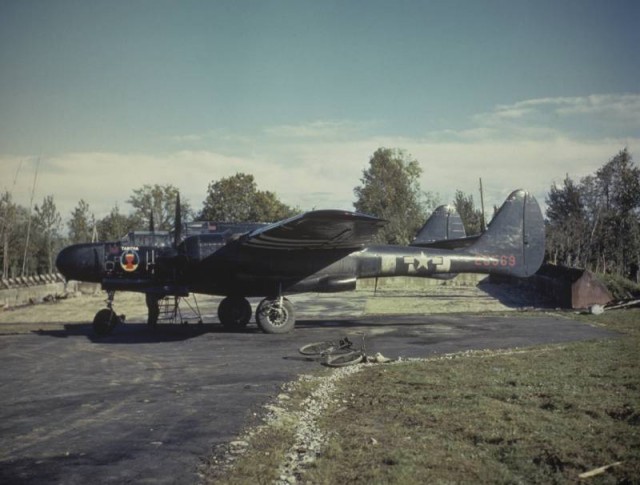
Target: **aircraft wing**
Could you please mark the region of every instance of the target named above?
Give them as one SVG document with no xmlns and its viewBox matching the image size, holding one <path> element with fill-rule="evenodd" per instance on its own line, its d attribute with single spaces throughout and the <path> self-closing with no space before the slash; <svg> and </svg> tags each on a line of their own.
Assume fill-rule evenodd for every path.
<svg viewBox="0 0 640 485">
<path fill-rule="evenodd" d="M 386 224 L 385 220 L 362 214 L 351 212 L 335 210 L 320 210 L 305 213 L 255 230 L 246 235 L 240 240 L 240 244 L 247 247 L 282 250 L 314 249 L 319 250 L 342 249 L 359 249 L 371 242 L 378 230 Z"/>
</svg>

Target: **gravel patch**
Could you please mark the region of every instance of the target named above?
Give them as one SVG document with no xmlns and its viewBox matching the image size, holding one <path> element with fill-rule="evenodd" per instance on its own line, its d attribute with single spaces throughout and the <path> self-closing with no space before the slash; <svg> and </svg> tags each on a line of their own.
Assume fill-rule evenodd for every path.
<svg viewBox="0 0 640 485">
<path fill-rule="evenodd" d="M 318 420 L 332 402 L 336 383 L 345 378 L 362 370 L 364 365 L 353 366 L 335 369 L 328 376 L 316 377 L 302 375 L 299 380 L 313 380 L 317 382 L 315 390 L 302 402 L 300 411 L 273 416 L 277 419 L 283 419 L 292 421 L 296 423 L 296 431 L 294 443 L 286 454 L 283 463 L 280 464 L 278 485 L 296 484 L 303 474 L 305 469 L 309 464 L 313 463 L 325 444 L 327 436 L 319 429 Z"/>
</svg>

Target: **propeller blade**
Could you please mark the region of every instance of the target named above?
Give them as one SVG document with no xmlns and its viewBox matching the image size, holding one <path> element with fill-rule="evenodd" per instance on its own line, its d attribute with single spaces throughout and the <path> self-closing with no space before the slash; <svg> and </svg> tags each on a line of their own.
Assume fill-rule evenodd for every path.
<svg viewBox="0 0 640 485">
<path fill-rule="evenodd" d="M 152 212 L 151 210 L 150 217 L 149 229 L 151 233 L 155 233 L 155 228 L 154 217 L 153 210 Z"/>
<path fill-rule="evenodd" d="M 177 247 L 181 240 L 182 232 L 181 213 L 180 196 L 178 192 L 176 199 L 175 225 L 174 240 L 174 247 Z"/>
</svg>

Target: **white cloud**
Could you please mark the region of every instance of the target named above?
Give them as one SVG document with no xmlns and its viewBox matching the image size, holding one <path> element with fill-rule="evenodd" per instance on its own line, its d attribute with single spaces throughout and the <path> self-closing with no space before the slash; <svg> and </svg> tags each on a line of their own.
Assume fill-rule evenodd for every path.
<svg viewBox="0 0 640 485">
<path fill-rule="evenodd" d="M 438 177 L 446 177 L 454 187 L 477 193 L 478 178 L 482 177 L 484 186 L 494 193 L 495 204 L 513 188 L 522 187 L 533 191 L 542 203 L 553 181 L 561 181 L 567 173 L 577 179 L 594 172 L 626 145 L 632 153 L 640 147 L 640 94 L 624 94 L 530 99 L 507 105 L 498 105 L 491 112 L 477 114 L 471 118 L 472 126 L 462 130 L 448 130 L 428 133 L 423 142 L 407 143 L 424 167 L 429 159 L 435 160 L 429 170 Z"/>
<path fill-rule="evenodd" d="M 373 124 L 371 123 L 359 123 L 347 120 L 331 121 L 320 120 L 307 123 L 281 125 L 264 128 L 264 135 L 282 138 L 322 138 L 343 139 L 348 136 L 352 137 L 359 134 Z"/>
<path fill-rule="evenodd" d="M 200 210 L 209 182 L 241 172 L 253 174 L 260 189 L 275 191 L 284 202 L 302 208 L 352 208 L 353 188 L 360 184 L 361 175 L 374 151 L 381 146 L 403 148 L 419 161 L 424 171 L 421 182 L 424 189 L 442 194 L 442 202 L 449 202 L 457 188 L 477 195 L 478 179 L 482 176 L 487 207 L 501 203 L 511 190 L 521 187 L 533 191 L 542 203 L 552 183 L 561 181 L 567 173 L 576 179 L 594 172 L 626 145 L 633 155 L 640 149 L 639 133 L 616 136 L 575 136 L 558 125 L 547 125 L 545 116 L 591 119 L 598 113 L 605 113 L 612 127 L 622 123 L 632 113 L 640 114 L 638 95 L 601 95 L 588 97 L 535 99 L 497 107 L 493 111 L 473 117 L 474 126 L 461 130 L 442 130 L 417 138 L 365 134 L 374 124 L 345 121 L 319 121 L 307 124 L 274 126 L 255 135 L 209 132 L 206 136 L 213 140 L 213 146 L 196 150 L 171 151 L 159 155 L 128 153 L 68 153 L 42 158 L 36 201 L 52 193 L 63 217 L 67 218 L 80 199 L 87 201 L 97 216 L 102 217 L 117 203 L 124 212 L 131 209 L 126 202 L 133 190 L 145 184 L 174 184 L 195 209 Z M 23 205 L 28 205 L 36 158 L 23 161 L 16 187 L 11 184 L 22 158 L 0 155 L 0 189 L 13 190 L 15 199 Z M 201 140 L 194 134 L 193 141 Z"/>
<path fill-rule="evenodd" d="M 498 106 L 497 110 L 505 110 L 524 109 L 529 111 L 546 108 L 559 115 L 571 115 L 578 114 L 582 115 L 591 114 L 601 114 L 606 113 L 619 118 L 625 118 L 632 117 L 637 120 L 640 113 L 640 94 L 595 94 L 593 95 L 578 97 L 563 97 L 532 99 L 516 103 L 512 105 Z"/>
<path fill-rule="evenodd" d="M 203 141 L 206 138 L 206 134 L 197 134 L 195 133 L 193 134 L 177 135 L 170 137 L 170 141 L 182 144 L 185 143 L 191 143 Z"/>
<path fill-rule="evenodd" d="M 473 117 L 473 122 L 481 126 L 504 131 L 508 133 L 518 133 L 514 129 L 526 127 L 530 130 L 557 129 L 570 129 L 570 123 L 582 122 L 584 131 L 584 124 L 588 123 L 599 130 L 613 130 L 620 135 L 627 133 L 638 135 L 640 131 L 640 94 L 597 94 L 580 97 L 563 97 L 530 99 L 507 105 L 498 105 L 491 112 L 479 114 Z M 590 137 L 596 133 L 586 130 L 585 135 Z"/>
</svg>

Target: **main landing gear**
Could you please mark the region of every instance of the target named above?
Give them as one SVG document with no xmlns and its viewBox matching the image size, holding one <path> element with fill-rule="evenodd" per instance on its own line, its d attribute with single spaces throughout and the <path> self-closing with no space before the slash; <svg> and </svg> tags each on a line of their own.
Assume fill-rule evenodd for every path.
<svg viewBox="0 0 640 485">
<path fill-rule="evenodd" d="M 290 332 L 294 328 L 295 322 L 295 312 L 292 303 L 287 299 L 281 296 L 273 298 L 266 298 L 261 301 L 256 310 L 255 316 L 258 327 L 266 333 L 278 334 Z M 223 299 L 218 308 L 218 316 L 224 328 L 231 331 L 244 329 L 251 319 L 251 306 L 248 300 L 244 297 L 230 296 Z"/>
<path fill-rule="evenodd" d="M 107 298 L 106 302 L 107 308 L 98 311 L 95 316 L 93 322 L 93 330 L 97 336 L 105 336 L 111 334 L 114 328 L 119 324 L 123 323 L 125 319 L 125 315 L 117 315 L 113 309 L 113 303 L 115 292 L 113 291 L 107 291 Z"/>
<path fill-rule="evenodd" d="M 295 321 L 295 312 L 292 303 L 287 299 L 281 296 L 276 298 L 266 298 L 261 301 L 256 310 L 256 322 L 259 328 L 266 333 L 280 334 L 289 332 L 294 329 Z"/>
<path fill-rule="evenodd" d="M 263 332 L 271 334 L 281 334 L 290 332 L 295 327 L 295 313 L 293 305 L 287 298 L 281 296 L 277 297 L 269 297 L 262 300 L 257 307 L 255 314 L 256 323 Z M 218 317 L 224 328 L 230 331 L 244 330 L 253 315 L 251 305 L 247 299 L 241 296 L 228 296 L 221 301 L 218 308 Z M 174 303 L 168 311 L 159 304 L 165 300 L 161 295 L 151 294 L 146 294 L 146 302 L 148 310 L 148 317 L 147 324 L 151 327 L 155 327 L 160 319 L 167 319 L 173 323 L 185 323 L 182 319 L 178 304 L 182 298 L 176 297 Z M 97 336 L 106 336 L 112 333 L 115 327 L 119 324 L 124 323 L 125 316 L 116 314 L 113 308 L 113 303 L 115 291 L 108 291 L 106 305 L 108 307 L 97 312 L 93 321 L 93 330 Z M 196 303 L 196 310 L 189 305 L 198 316 L 198 323 L 202 323 Z"/>
</svg>

